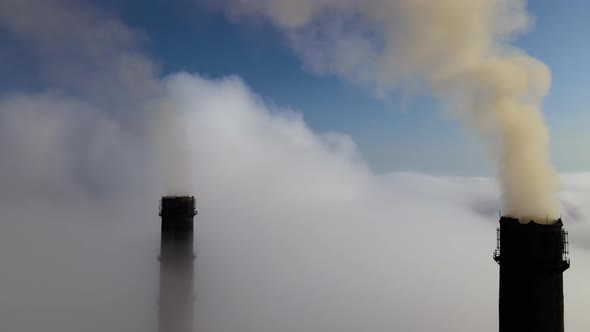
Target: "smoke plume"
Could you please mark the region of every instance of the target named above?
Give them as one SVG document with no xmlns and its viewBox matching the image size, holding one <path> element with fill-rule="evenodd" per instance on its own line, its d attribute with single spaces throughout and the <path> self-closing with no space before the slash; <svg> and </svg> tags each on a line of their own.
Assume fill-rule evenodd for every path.
<svg viewBox="0 0 590 332">
<path fill-rule="evenodd" d="M 95 153 L 88 157 L 87 169 L 93 170 L 100 161 L 107 164 L 106 168 L 115 168 L 114 164 L 125 164 L 130 173 L 120 178 L 136 178 L 138 173 L 147 167 L 140 167 L 130 160 L 141 154 L 144 162 L 156 160 L 154 167 L 162 175 L 156 179 L 150 176 L 167 194 L 186 194 L 191 192 L 189 159 L 184 152 L 185 134 L 176 109 L 164 94 L 157 65 L 142 51 L 142 46 L 148 38 L 141 31 L 128 27 L 115 17 L 94 7 L 88 1 L 54 0 L 43 1 L 27 0 L 0 0 L 0 32 L 5 32 L 27 47 L 22 52 L 31 52 L 38 61 L 38 78 L 41 92 L 9 96 L 12 102 L 0 104 L 11 106 L 0 110 L 0 122 L 6 124 L 25 116 L 23 110 L 17 114 L 9 114 L 21 109 L 29 110 L 31 120 L 36 116 L 52 119 L 54 123 L 68 129 L 78 126 L 82 127 L 78 118 L 84 119 L 85 128 L 77 128 L 76 134 L 85 133 L 87 140 L 63 138 L 64 146 L 70 146 L 82 155 Z M 139 142 L 151 140 L 149 157 L 139 148 L 124 149 L 119 132 Z M 97 184 L 113 181 L 103 170 Z M 85 172 L 83 182 L 98 176 L 92 172 Z M 106 161 L 113 151 L 119 151 L 117 157 Z M 60 129 L 55 136 L 64 136 L 67 130 Z M 137 183 L 127 183 L 127 187 L 134 187 Z"/>
<path fill-rule="evenodd" d="M 194 72 L 158 76 L 157 65 L 141 48 L 145 35 L 83 0 L 0 0 L 0 46 L 2 61 L 33 86 L 0 88 L 0 263 L 0 330 L 15 332 L 44 331 L 126 332 L 156 330 L 157 322 L 159 229 L 158 200 L 165 191 L 183 190 L 182 185 L 197 188 L 199 214 L 196 220 L 195 331 L 234 331 L 247 332 L 390 331 L 497 332 L 497 268 L 489 256 L 494 243 L 491 220 L 497 208 L 497 187 L 489 179 L 442 178 L 411 174 L 394 174 L 380 178 L 370 171 L 351 138 L 344 134 L 315 132 L 298 112 L 268 103 L 237 76 L 211 80 Z M 571 175 L 564 179 L 564 214 L 570 223 L 573 245 L 587 248 L 590 241 L 590 175 Z M 571 259 L 578 262 L 566 276 L 566 324 L 573 331 L 589 331 L 588 308 L 589 250 L 574 250 Z M 193 178 L 187 177 L 178 160 L 189 155 L 199 159 L 188 168 Z M 11 61 L 10 53 L 34 58 L 34 62 Z M 3 44 L 6 34 L 13 39 L 14 52 Z M 466 84 L 470 81 L 457 75 L 456 84 Z M 11 84 L 17 76 L 4 75 Z M 171 138 L 183 145 L 166 144 Z M 427 302 L 428 319 L 423 318 Z"/>
<path fill-rule="evenodd" d="M 526 10 L 526 0 L 368 0 L 364 1 L 350 0 L 224 0 L 215 2 L 214 6 L 223 6 L 230 16 L 237 19 L 262 17 L 285 33 L 294 50 L 308 69 L 321 74 L 336 74 L 372 89 L 382 96 L 401 86 L 418 86 L 429 90 L 440 99 L 445 109 L 457 116 L 484 141 L 494 162 L 501 187 L 504 214 L 519 217 L 531 217 L 536 219 L 555 218 L 559 212 L 555 197 L 556 183 L 554 172 L 549 162 L 547 149 L 548 135 L 539 107 L 550 86 L 550 72 L 544 64 L 509 44 L 511 40 L 531 27 L 532 21 Z"/>
</svg>

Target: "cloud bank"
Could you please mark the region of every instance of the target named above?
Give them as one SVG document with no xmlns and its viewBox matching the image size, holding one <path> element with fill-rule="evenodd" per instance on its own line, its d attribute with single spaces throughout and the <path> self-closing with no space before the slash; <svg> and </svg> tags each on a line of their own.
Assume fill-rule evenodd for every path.
<svg viewBox="0 0 590 332">
<path fill-rule="evenodd" d="M 497 266 L 490 257 L 494 247 L 499 192 L 494 181 L 483 178 L 447 178 L 405 173 L 377 176 L 369 172 L 349 138 L 338 133 L 320 134 L 312 132 L 297 113 L 267 106 L 236 77 L 211 80 L 183 72 L 163 79 L 163 89 L 185 119 L 189 155 L 193 156 L 193 180 L 199 208 L 196 231 L 196 330 L 221 331 L 323 331 L 328 330 L 491 331 L 497 330 Z M 147 176 L 139 187 L 149 191 L 124 190 L 119 181 L 100 183 L 118 198 L 96 195 L 59 197 L 42 191 L 81 193 L 82 188 L 93 188 L 61 168 L 62 163 L 48 168 L 45 150 L 26 146 L 19 147 L 19 154 L 41 159 L 29 165 L 38 177 L 14 173 L 14 189 L 21 180 L 29 185 L 30 193 L 13 192 L 12 200 L 1 201 L 6 223 L 1 224 L 1 258 L 11 266 L 0 284 L 6 295 L 0 302 L 4 327 L 17 332 L 41 328 L 96 331 L 154 330 L 157 293 L 157 248 L 158 244 L 157 189 Z M 565 219 L 572 235 L 572 269 L 566 272 L 566 322 L 569 329 L 583 331 L 589 326 L 583 309 L 589 303 L 583 281 L 590 273 L 584 246 L 590 236 L 585 208 L 590 192 L 587 175 L 574 175 L 564 178 Z M 113 151 L 127 151 L 131 140 L 125 140 L 105 151 L 103 162 L 112 166 L 101 171 L 112 174 L 137 172 L 158 176 L 133 159 L 134 170 L 127 170 Z M 78 160 L 80 150 L 64 149 L 57 160 Z M 36 138 L 37 128 L 15 134 L 19 141 Z M 84 121 L 67 123 L 66 134 L 77 129 Z M 12 163 L 28 165 L 15 154 Z M 8 197 L 13 190 L 6 188 L 2 193 Z M 61 151 L 50 145 L 53 155 Z M 146 141 L 138 142 L 146 150 Z"/>
<path fill-rule="evenodd" d="M 399 173 L 381 177 L 371 173 L 349 137 L 341 133 L 314 133 L 297 112 L 267 105 L 237 77 L 210 80 L 193 73 L 178 73 L 160 77 L 155 70 L 129 73 L 127 67 L 115 65 L 120 57 L 155 68 L 140 46 L 142 37 L 113 17 L 92 8 L 63 1 L 33 2 L 0 0 L 0 26 L 32 46 L 39 58 L 40 76 L 46 88 L 39 91 L 11 91 L 0 96 L 0 206 L 0 260 L 5 264 L 0 279 L 0 326 L 7 331 L 154 331 L 156 327 L 159 224 L 156 199 L 165 192 L 189 188 L 198 198 L 195 325 L 198 331 L 415 331 L 497 331 L 497 265 L 493 262 L 499 191 L 493 180 L 480 178 L 449 178 Z M 563 177 L 562 206 L 572 242 L 572 268 L 565 273 L 566 325 L 570 331 L 586 331 L 590 325 L 585 310 L 590 298 L 585 286 L 590 270 L 587 247 L 590 231 L 587 222 L 590 178 L 587 174 Z M 66 54 L 71 45 L 84 44 L 71 67 L 51 54 Z M 23 10 L 33 11 L 42 19 L 30 20 Z M 59 20 L 42 17 L 41 11 L 55 14 Z M 173 189 L 171 174 L 183 188 Z"/>
</svg>

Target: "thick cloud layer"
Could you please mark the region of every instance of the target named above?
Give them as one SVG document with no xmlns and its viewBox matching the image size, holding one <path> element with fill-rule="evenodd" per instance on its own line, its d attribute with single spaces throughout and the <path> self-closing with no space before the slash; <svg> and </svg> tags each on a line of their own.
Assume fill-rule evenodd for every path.
<svg viewBox="0 0 590 332">
<path fill-rule="evenodd" d="M 445 178 L 411 174 L 394 174 L 383 177 L 370 174 L 346 135 L 313 133 L 296 113 L 266 106 L 237 77 L 213 81 L 195 75 L 177 74 L 162 81 L 163 89 L 185 119 L 193 164 L 194 188 L 198 198 L 196 288 L 196 330 L 219 331 L 312 331 L 369 329 L 373 331 L 493 331 L 497 329 L 497 266 L 490 257 L 494 247 L 498 190 L 494 181 L 482 178 Z M 154 330 L 156 318 L 158 222 L 156 189 L 146 176 L 142 185 L 147 191 L 124 190 L 120 182 L 99 182 L 117 196 L 90 195 L 60 197 L 57 193 L 82 192 L 80 188 L 93 188 L 62 168 L 64 162 L 80 159 L 80 150 L 56 148 L 47 138 L 45 149 L 30 144 L 12 145 L 12 164 L 26 166 L 30 172 L 13 172 L 13 184 L 3 190 L 2 208 L 5 222 L 0 226 L 1 259 L 10 265 L 0 283 L 4 295 L 0 301 L 3 327 L 12 331 L 47 329 L 99 331 Z M 564 178 L 564 216 L 572 236 L 573 268 L 565 273 L 567 329 L 580 332 L 590 327 L 583 310 L 589 303 L 583 282 L 590 272 L 584 247 L 590 236 L 585 207 L 590 195 L 587 175 L 572 175 Z M 149 171 L 131 156 L 119 157 L 134 142 L 123 134 L 103 136 L 119 138 L 119 144 L 112 146 L 91 165 L 111 164 L 104 177 L 133 173 L 125 169 L 125 157 L 141 175 Z M 59 137 L 85 128 L 83 107 L 76 110 L 76 117 L 67 114 L 67 105 L 43 109 L 60 123 Z M 12 135 L 12 142 L 36 141 L 39 128 L 27 129 L 36 120 L 19 120 L 20 131 Z M 21 112 L 3 110 L 3 114 L 26 114 L 24 106 L 6 101 Z M 19 182 L 26 183 L 30 191 L 18 192 Z M 13 128 L 18 124 L 3 118 L 3 124 Z M 1 163 L 3 174 L 9 171 L 7 162 Z M 52 162 L 46 151 L 59 156 Z M 26 102 L 41 102 L 32 98 Z"/>
<path fill-rule="evenodd" d="M 161 78 L 152 73 L 137 82 L 149 81 L 154 90 L 141 98 L 124 86 L 117 86 L 119 101 L 101 88 L 76 89 L 76 75 L 63 75 L 64 85 L 51 79 L 41 92 L 15 92 L 0 96 L 0 206 L 0 261 L 4 263 L 0 279 L 0 328 L 9 331 L 156 331 L 159 225 L 156 199 L 171 188 L 168 172 L 181 163 L 186 171 L 171 172 L 197 195 L 199 215 L 196 220 L 196 330 L 201 331 L 414 331 L 497 331 L 497 266 L 490 257 L 494 248 L 499 192 L 493 180 L 478 178 L 444 178 L 413 174 L 372 175 L 349 136 L 337 133 L 313 133 L 297 112 L 267 105 L 236 76 L 212 81 L 196 74 L 180 73 Z M 587 331 L 590 323 L 585 312 L 590 296 L 585 285 L 590 273 L 587 245 L 590 235 L 588 203 L 590 196 L 590 175 L 570 175 L 563 178 L 562 207 L 572 241 L 572 268 L 566 272 L 566 324 L 569 331 Z M 54 60 L 43 52 L 59 44 L 70 45 L 81 32 L 108 23 L 102 31 L 129 29 L 116 20 L 89 7 L 71 7 L 68 1 L 48 1 L 39 6 L 64 15 L 60 22 L 70 27 L 48 38 L 52 46 L 41 44 L 36 52 L 43 56 L 42 68 L 54 67 Z M 24 40 L 33 42 L 51 31 L 44 20 L 20 22 L 3 10 L 40 9 L 23 2 L 0 0 L 1 24 Z M 82 33 L 85 44 L 91 45 L 101 33 Z M 135 46 L 129 46 L 137 56 L 149 61 Z M 119 78 L 112 60 L 104 63 Z M 187 144 L 161 144 L 171 138 Z M 112 101 L 115 109 L 128 111 L 116 112 L 101 100 Z M 114 47 L 108 52 L 127 51 L 128 47 Z M 191 160 L 174 159 L 178 151 Z M 89 81 L 95 77 L 91 69 L 84 74 Z M 90 61 L 90 55 L 81 55 L 79 61 Z"/>
<path fill-rule="evenodd" d="M 197 230 L 197 291 L 197 324 L 202 329 L 217 331 L 244 329 L 254 331 L 394 330 L 497 331 L 497 266 L 490 257 L 494 247 L 499 191 L 494 181 L 483 178 L 443 178 L 412 174 L 396 174 L 380 177 L 370 174 L 349 148 L 336 150 L 321 144 L 321 138 L 308 130 L 297 117 L 287 121 L 282 111 L 262 105 L 236 78 L 213 82 L 184 74 L 170 79 L 169 86 L 182 86 L 189 92 L 178 96 L 190 118 L 191 143 L 199 162 L 195 163 L 195 175 L 201 206 Z M 574 266 L 566 277 L 568 327 L 582 330 L 585 325 L 581 308 L 587 303 L 584 295 L 571 290 L 582 286 L 582 279 L 572 278 L 586 273 L 579 245 L 588 234 L 582 227 L 585 213 L 572 209 L 586 199 L 583 193 L 572 193 L 571 184 L 566 177 L 564 217 L 574 235 Z M 571 176 L 576 183 L 586 176 Z M 204 137 L 213 139 L 215 149 Z M 338 145 L 349 145 L 347 139 Z M 219 248 L 217 241 L 227 245 Z"/>
</svg>

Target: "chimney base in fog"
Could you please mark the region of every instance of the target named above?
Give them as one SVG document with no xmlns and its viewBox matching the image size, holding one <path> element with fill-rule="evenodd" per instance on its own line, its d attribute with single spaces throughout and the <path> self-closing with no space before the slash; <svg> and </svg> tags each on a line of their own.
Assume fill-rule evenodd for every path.
<svg viewBox="0 0 590 332">
<path fill-rule="evenodd" d="M 160 294 L 158 302 L 159 308 L 159 332 L 192 332 L 193 322 L 193 262 L 194 258 L 193 245 L 193 220 L 196 213 L 194 196 L 164 196 L 160 202 L 161 230 L 160 277 Z"/>
</svg>

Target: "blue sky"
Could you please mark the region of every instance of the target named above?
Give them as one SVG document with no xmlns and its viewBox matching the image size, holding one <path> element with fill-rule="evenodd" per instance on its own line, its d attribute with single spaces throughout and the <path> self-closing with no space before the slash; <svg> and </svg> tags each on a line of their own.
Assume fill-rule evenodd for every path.
<svg viewBox="0 0 590 332">
<path fill-rule="evenodd" d="M 259 95 L 269 102 L 282 107 L 295 109 L 302 113 L 307 124 L 316 131 L 335 131 L 348 134 L 356 141 L 363 156 L 375 171 L 381 173 L 392 171 L 416 171 L 440 174 L 475 175 L 489 173 L 484 153 L 480 151 L 478 142 L 464 132 L 460 125 L 438 111 L 438 106 L 427 94 L 411 96 L 395 93 L 385 100 L 376 98 L 366 91 L 336 77 L 320 76 L 305 70 L 278 32 L 266 25 L 257 23 L 243 24 L 228 21 L 224 15 L 196 7 L 191 1 L 135 0 L 123 1 L 96 1 L 95 5 L 118 16 L 128 25 L 143 31 L 147 37 L 146 52 L 160 64 L 162 75 L 182 70 L 199 73 L 210 78 L 238 75 Z M 590 85 L 590 48 L 586 42 L 590 27 L 586 14 L 590 11 L 590 3 L 580 0 L 563 2 L 537 0 L 529 2 L 529 10 L 536 18 L 536 24 L 531 32 L 515 41 L 516 45 L 543 61 L 550 67 L 553 76 L 552 89 L 544 104 L 544 110 L 552 136 L 551 148 L 554 164 L 560 172 L 587 171 L 590 167 L 590 154 L 586 153 L 590 138 L 586 129 L 590 116 L 587 111 L 590 106 L 590 98 L 586 88 Z M 1 43 L 13 47 L 3 47 L 5 60 L 0 65 L 0 74 L 11 79 L 0 82 L 0 89 L 7 91 L 34 87 L 35 58 L 26 52 L 26 45 L 19 45 L 8 36 L 0 34 Z"/>
</svg>

